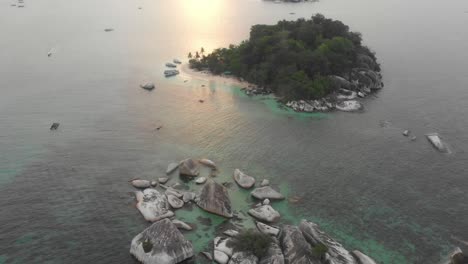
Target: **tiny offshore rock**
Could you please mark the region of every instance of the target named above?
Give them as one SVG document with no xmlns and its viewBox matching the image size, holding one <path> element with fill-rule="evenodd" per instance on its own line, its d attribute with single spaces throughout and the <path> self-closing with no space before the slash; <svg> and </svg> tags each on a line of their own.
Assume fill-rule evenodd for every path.
<svg viewBox="0 0 468 264">
<path fill-rule="evenodd" d="M 202 184 L 206 182 L 207 180 L 207 178 L 205 177 L 200 177 L 196 179 L 195 182 L 195 183 L 200 184 Z"/>
<path fill-rule="evenodd" d="M 136 179 L 131 181 L 132 186 L 134 186 L 136 188 L 147 188 L 151 187 L 151 182 L 147 180 Z"/>
<path fill-rule="evenodd" d="M 237 184 L 243 188 L 248 189 L 252 187 L 255 183 L 255 179 L 252 177 L 244 173 L 238 169 L 235 169 L 233 176 L 234 179 Z"/>
<path fill-rule="evenodd" d="M 199 175 L 199 171 L 198 164 L 195 160 L 191 159 L 186 159 L 181 162 L 179 166 L 179 175 L 182 176 L 195 177 Z"/>
<path fill-rule="evenodd" d="M 251 194 L 254 197 L 261 200 L 267 199 L 272 200 L 281 200 L 285 198 L 282 194 L 278 192 L 269 186 L 264 186 L 266 187 L 260 187 L 253 190 Z"/>
<path fill-rule="evenodd" d="M 269 205 L 263 205 L 249 210 L 248 213 L 255 218 L 261 221 L 268 222 L 273 222 L 277 221 L 280 217 L 280 214 Z"/>
<path fill-rule="evenodd" d="M 166 173 L 168 175 L 175 171 L 179 166 L 179 163 L 172 162 L 174 163 L 170 163 L 167 168 Z"/>
<path fill-rule="evenodd" d="M 204 165 L 211 168 L 216 169 L 216 164 L 212 161 L 208 159 L 200 159 L 199 162 Z"/>
</svg>

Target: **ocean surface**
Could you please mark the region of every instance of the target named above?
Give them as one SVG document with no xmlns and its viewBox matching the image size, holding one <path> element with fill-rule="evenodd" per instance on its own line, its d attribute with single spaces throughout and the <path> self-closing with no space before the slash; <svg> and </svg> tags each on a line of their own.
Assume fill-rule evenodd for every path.
<svg viewBox="0 0 468 264">
<path fill-rule="evenodd" d="M 220 166 L 217 182 L 231 181 L 232 170 L 239 168 L 260 180 L 266 177 L 289 198 L 273 205 L 282 213 L 282 222 L 296 224 L 303 218 L 315 221 L 349 249 L 359 249 L 384 264 L 435 263 L 455 246 L 468 247 L 468 40 L 468 2 L 464 0 L 441 1 L 365 0 L 323 0 L 315 3 L 281 4 L 257 0 L 98 0 L 63 1 L 55 0 L 24 0 L 24 8 L 13 6 L 17 0 L 0 0 L 0 263 L 135 263 L 129 253 L 130 240 L 149 225 L 135 208 L 134 190 L 127 181 L 134 178 L 153 179 L 164 175 L 167 164 L 187 157 L 212 159 Z M 236 85 L 183 74 L 167 79 L 163 77 L 164 64 L 174 58 L 186 61 L 186 55 L 203 47 L 207 51 L 246 39 L 251 25 L 310 17 L 317 12 L 341 21 L 363 34 L 364 42 L 376 52 L 383 69 L 385 88 L 375 96 L 365 99 L 364 113 L 299 114 L 281 109 L 271 97 L 246 97 Z M 193 208 L 176 211 L 178 218 L 197 225 L 196 231 L 185 233 L 199 252 L 208 246 L 217 228 L 225 224 L 224 219 Z M 235 210 L 243 214 L 253 203 L 248 192 L 233 186 L 229 189 Z M 438 153 L 423 136 L 436 131 L 450 147 L 451 154 Z M 151 93 L 138 87 L 146 81 L 155 82 L 156 88 Z M 401 134 L 408 128 L 418 139 L 412 142 Z M 52 122 L 61 122 L 58 131 L 49 131 Z M 187 188 L 198 188 L 189 182 Z M 176 175 L 170 182 L 180 181 Z M 253 224 L 247 219 L 246 228 Z"/>
</svg>

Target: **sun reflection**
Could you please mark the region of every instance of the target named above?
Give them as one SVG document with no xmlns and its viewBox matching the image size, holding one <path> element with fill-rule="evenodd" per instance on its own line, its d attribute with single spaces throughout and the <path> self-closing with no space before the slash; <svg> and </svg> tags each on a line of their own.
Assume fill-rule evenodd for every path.
<svg viewBox="0 0 468 264">
<path fill-rule="evenodd" d="M 193 41 L 192 46 L 197 48 L 204 47 L 207 52 L 219 47 L 219 36 L 220 32 L 223 32 L 223 27 L 225 26 L 226 20 L 223 16 L 226 5 L 226 0 L 184 0 L 182 6 L 183 16 L 186 22 L 186 26 L 190 28 L 190 34 L 194 36 L 190 39 Z M 217 33 L 218 37 L 212 36 Z"/>
</svg>

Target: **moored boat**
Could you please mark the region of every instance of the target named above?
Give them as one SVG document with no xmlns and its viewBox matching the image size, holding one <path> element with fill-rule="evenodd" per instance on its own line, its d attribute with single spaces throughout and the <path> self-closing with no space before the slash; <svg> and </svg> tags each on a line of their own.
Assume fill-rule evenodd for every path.
<svg viewBox="0 0 468 264">
<path fill-rule="evenodd" d="M 164 73 L 165 77 L 175 76 L 175 75 L 179 74 L 179 71 L 177 70 L 165 70 Z"/>
<path fill-rule="evenodd" d="M 169 63 L 164 64 L 168 67 L 172 68 L 176 68 L 178 66 L 176 64 L 170 63 Z"/>
</svg>

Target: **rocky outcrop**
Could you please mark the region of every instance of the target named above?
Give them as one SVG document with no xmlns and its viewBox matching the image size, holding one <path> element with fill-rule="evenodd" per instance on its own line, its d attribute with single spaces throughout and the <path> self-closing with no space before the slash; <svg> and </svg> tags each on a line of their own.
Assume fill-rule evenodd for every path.
<svg viewBox="0 0 468 264">
<path fill-rule="evenodd" d="M 299 228 L 307 242 L 313 247 L 321 244 L 325 245 L 328 249 L 325 257 L 330 263 L 337 264 L 357 264 L 357 263 L 351 254 L 339 243 L 334 240 L 322 231 L 319 228 L 317 224 L 304 220 L 300 222 Z"/>
<path fill-rule="evenodd" d="M 145 264 L 175 264 L 190 258 L 194 255 L 192 243 L 184 238 L 182 234 L 172 222 L 168 219 L 164 219 L 154 223 L 134 238 L 131 243 L 130 252 L 136 259 Z"/>
<path fill-rule="evenodd" d="M 257 222 L 256 225 L 258 229 L 261 233 L 273 236 L 277 236 L 279 234 L 280 230 L 277 228 L 264 224 L 260 222 Z"/>
<path fill-rule="evenodd" d="M 284 225 L 280 234 L 280 244 L 284 255 L 285 263 L 290 264 L 320 264 L 319 260 L 313 257 L 312 253 L 312 247 L 307 242 L 298 227 L 294 226 Z"/>
<path fill-rule="evenodd" d="M 266 187 L 260 187 L 253 190 L 251 194 L 254 197 L 261 200 L 267 199 L 274 200 L 281 200 L 285 198 L 282 194 L 278 192 L 269 186 L 264 186 Z"/>
<path fill-rule="evenodd" d="M 138 209 L 146 220 L 153 222 L 158 221 L 164 218 L 171 217 L 175 214 L 169 210 L 169 206 L 165 195 L 158 192 L 157 190 L 148 188 L 143 191 L 136 191 L 137 207 Z"/>
<path fill-rule="evenodd" d="M 444 264 L 468 264 L 468 255 L 464 254 L 462 250 L 458 247 L 457 247 L 449 254 L 448 258 L 443 260 L 441 263 Z"/>
<path fill-rule="evenodd" d="M 144 180 L 136 179 L 131 181 L 132 186 L 134 186 L 136 188 L 147 188 L 151 187 L 151 182 L 147 180 Z"/>
<path fill-rule="evenodd" d="M 259 264 L 284 264 L 284 256 L 282 251 L 280 247 L 276 241 L 273 243 L 271 243 L 265 255 L 260 259 Z"/>
<path fill-rule="evenodd" d="M 238 169 L 235 169 L 233 176 L 234 179 L 237 184 L 243 188 L 248 189 L 252 187 L 255 183 L 255 179 L 252 177 L 244 173 Z"/>
<path fill-rule="evenodd" d="M 204 185 L 198 198 L 196 201 L 197 205 L 204 210 L 214 214 L 230 218 L 233 216 L 232 211 L 231 204 L 229 196 L 227 189 L 223 186 L 211 180 Z"/>
<path fill-rule="evenodd" d="M 229 262 L 229 264 L 257 264 L 258 262 L 258 258 L 254 255 L 248 252 L 237 252 L 233 254 Z"/>
<path fill-rule="evenodd" d="M 179 166 L 179 172 L 180 176 L 182 176 L 195 177 L 199 175 L 199 171 L 198 164 L 195 160 L 191 159 L 186 159 L 181 162 Z"/>
<path fill-rule="evenodd" d="M 276 221 L 280 218 L 280 214 L 269 205 L 261 205 L 261 206 L 249 210 L 248 213 L 255 218 L 261 221 L 268 222 L 272 222 Z"/>
<path fill-rule="evenodd" d="M 337 104 L 336 105 L 336 109 L 342 111 L 349 112 L 358 111 L 363 109 L 363 107 L 361 103 L 355 100 L 346 100 L 348 101 L 343 101 Z"/>
<path fill-rule="evenodd" d="M 361 252 L 357 250 L 355 250 L 350 253 L 356 258 L 358 264 L 376 264 L 376 262 L 372 259 L 366 255 Z"/>
</svg>

